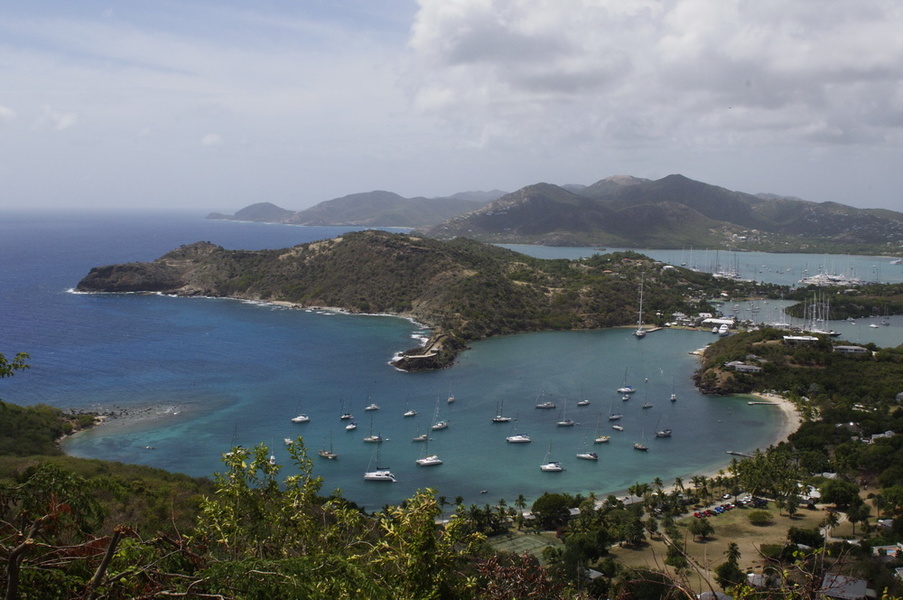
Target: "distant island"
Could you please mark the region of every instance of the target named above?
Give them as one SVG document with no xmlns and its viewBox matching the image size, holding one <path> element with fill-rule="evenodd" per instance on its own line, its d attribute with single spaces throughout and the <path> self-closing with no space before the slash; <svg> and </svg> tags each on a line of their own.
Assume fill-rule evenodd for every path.
<svg viewBox="0 0 903 600">
<path fill-rule="evenodd" d="M 638 290 L 641 277 L 645 279 L 644 309 L 647 323 L 661 323 L 675 312 L 695 313 L 708 307 L 704 299 L 729 288 L 737 297 L 776 287 L 744 282 L 718 280 L 710 275 L 665 265 L 633 252 L 597 255 L 581 260 L 543 260 L 465 238 L 443 241 L 421 236 L 371 230 L 278 250 L 228 250 L 207 242 L 185 245 L 150 263 L 130 263 L 92 268 L 76 289 L 87 292 L 154 292 L 191 296 L 227 297 L 286 303 L 299 307 L 327 307 L 355 313 L 386 313 L 412 318 L 433 328 L 433 334 L 425 346 L 406 350 L 395 364 L 406 371 L 447 367 L 469 342 L 491 336 L 541 330 L 593 329 L 633 324 L 638 319 Z"/>
<path fill-rule="evenodd" d="M 214 213 L 208 215 L 207 219 L 218 219 L 316 226 L 403 227 L 408 228 L 429 227 L 485 206 L 489 202 L 504 196 L 505 192 L 498 191 L 482 192 L 462 192 L 449 197 L 437 198 L 406 198 L 389 191 L 372 191 L 364 193 L 358 193 L 322 202 L 308 209 L 296 212 L 285 209 L 268 202 L 255 203 L 240 210 L 233 215 Z"/>
<path fill-rule="evenodd" d="M 264 202 L 249 206 L 232 215 L 213 213 L 208 218 L 301 224 L 377 227 L 396 226 L 414 228 L 423 235 L 443 239 L 465 237 L 491 243 L 522 243 L 555 246 L 610 246 L 632 248 L 675 248 L 688 247 L 775 252 L 880 254 L 903 256 L 903 213 L 881 209 L 862 209 L 831 202 L 819 203 L 767 193 L 755 194 L 733 191 L 674 174 L 655 181 L 627 176 L 611 176 L 588 186 L 537 183 L 513 192 L 468 192 L 444 198 L 405 198 L 387 191 L 361 193 L 323 202 L 298 213 Z"/>
</svg>

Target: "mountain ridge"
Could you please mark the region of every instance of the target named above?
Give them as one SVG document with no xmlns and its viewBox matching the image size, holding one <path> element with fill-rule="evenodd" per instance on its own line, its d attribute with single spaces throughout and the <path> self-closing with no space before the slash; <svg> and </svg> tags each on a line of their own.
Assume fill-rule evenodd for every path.
<svg viewBox="0 0 903 600">
<path fill-rule="evenodd" d="M 610 246 L 634 248 L 675 248 L 692 246 L 722 249 L 811 253 L 815 252 L 903 255 L 903 213 L 882 209 L 861 209 L 834 202 L 821 203 L 769 193 L 749 194 L 698 181 L 675 173 L 654 181 L 627 175 L 609 176 L 590 185 L 535 183 L 512 192 L 464 192 L 441 198 L 405 198 L 392 192 L 380 190 L 349 195 L 324 202 L 295 213 L 268 203 L 249 205 L 232 216 L 213 213 L 208 217 L 313 225 L 333 225 L 367 227 L 407 227 L 422 235 L 444 239 L 467 237 L 490 243 L 519 243 L 558 246 Z"/>
</svg>

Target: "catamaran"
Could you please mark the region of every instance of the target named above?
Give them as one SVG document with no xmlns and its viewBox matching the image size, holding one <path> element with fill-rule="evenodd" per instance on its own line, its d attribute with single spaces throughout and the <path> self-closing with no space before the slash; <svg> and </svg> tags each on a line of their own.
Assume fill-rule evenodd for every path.
<svg viewBox="0 0 903 600">
<path fill-rule="evenodd" d="M 395 483 L 396 479 L 388 467 L 379 466 L 379 446 L 377 446 L 376 455 L 376 468 L 372 470 L 368 469 L 364 474 L 364 479 L 368 481 L 389 482 Z"/>
<path fill-rule="evenodd" d="M 424 456 L 414 461 L 419 466 L 437 466 L 442 464 L 444 462 L 435 454 L 429 454 L 429 438 L 425 442 Z"/>
<path fill-rule="evenodd" d="M 551 461 L 550 456 L 551 446 L 549 446 L 549 450 L 547 451 L 544 463 L 540 465 L 540 470 L 547 472 L 561 472 L 565 470 L 561 463 L 557 461 Z"/>
</svg>

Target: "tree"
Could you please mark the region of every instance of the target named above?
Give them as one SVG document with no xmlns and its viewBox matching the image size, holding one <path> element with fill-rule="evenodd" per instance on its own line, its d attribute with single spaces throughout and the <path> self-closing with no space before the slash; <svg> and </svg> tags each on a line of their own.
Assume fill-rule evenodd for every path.
<svg viewBox="0 0 903 600">
<path fill-rule="evenodd" d="M 694 537 L 699 537 L 700 541 L 704 541 L 708 536 L 714 533 L 714 527 L 708 519 L 704 518 L 699 518 L 694 520 L 690 523 L 689 530 Z"/>
<path fill-rule="evenodd" d="M 869 518 L 871 513 L 869 507 L 863 502 L 854 506 L 853 506 L 848 510 L 847 515 L 848 520 L 850 521 L 853 527 L 852 535 L 855 535 L 855 529 L 856 523 L 863 523 L 867 527 Z"/>
<path fill-rule="evenodd" d="M 68 597 L 84 582 L 84 578 L 59 574 L 64 567 L 103 554 L 110 540 L 98 540 L 89 534 L 98 527 L 102 517 L 99 506 L 90 493 L 91 486 L 86 480 L 49 463 L 42 463 L 30 470 L 19 484 L 0 487 L 0 552 L 5 558 L 6 587 L 5 600 L 15 600 L 22 584 L 33 590 L 40 589 L 51 596 Z"/>
<path fill-rule="evenodd" d="M 744 582 L 746 578 L 745 574 L 739 567 L 739 561 L 741 554 L 738 545 L 732 541 L 725 553 L 727 560 L 715 569 L 716 579 L 719 585 L 724 589 L 738 585 Z"/>
<path fill-rule="evenodd" d="M 856 484 L 837 478 L 827 480 L 820 486 L 821 498 L 822 502 L 833 504 L 839 508 L 849 507 L 859 496 L 859 488 Z"/>
<path fill-rule="evenodd" d="M 0 378 L 12 377 L 16 371 L 27 369 L 31 367 L 25 361 L 30 358 L 29 354 L 22 352 L 15 354 L 14 360 L 10 361 L 2 354 L 0 354 Z"/>
<path fill-rule="evenodd" d="M 564 525 L 567 521 L 569 516 L 570 501 L 564 494 L 550 493 L 545 493 L 533 503 L 531 510 L 536 520 L 537 528 L 549 530 L 556 529 Z"/>
</svg>

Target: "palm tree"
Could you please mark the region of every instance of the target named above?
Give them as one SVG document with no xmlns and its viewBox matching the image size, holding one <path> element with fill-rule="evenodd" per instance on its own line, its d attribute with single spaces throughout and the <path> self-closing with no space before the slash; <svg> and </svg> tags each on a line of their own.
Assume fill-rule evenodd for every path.
<svg viewBox="0 0 903 600">
<path fill-rule="evenodd" d="M 526 508 L 527 504 L 525 496 L 523 494 L 519 494 L 515 500 L 514 505 L 517 510 L 516 521 L 517 526 L 519 531 L 522 527 L 524 518 L 523 513 Z"/>
<path fill-rule="evenodd" d="M 741 553 L 739 547 L 735 542 L 731 542 L 725 552 L 726 557 L 728 562 L 735 565 L 739 564 L 739 560 L 741 556 Z"/>
</svg>

